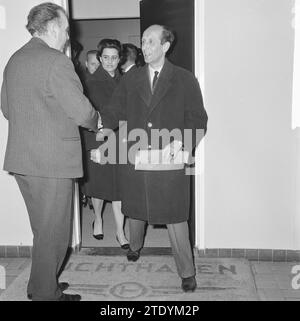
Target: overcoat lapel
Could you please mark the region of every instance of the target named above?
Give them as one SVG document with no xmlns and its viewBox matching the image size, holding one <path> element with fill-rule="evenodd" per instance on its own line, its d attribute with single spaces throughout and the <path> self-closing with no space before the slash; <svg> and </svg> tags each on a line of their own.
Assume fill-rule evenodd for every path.
<svg viewBox="0 0 300 321">
<path fill-rule="evenodd" d="M 148 70 L 148 66 L 146 64 L 141 71 L 141 72 L 138 79 L 137 78 L 138 86 L 138 90 L 137 90 L 140 96 L 148 107 L 150 107 L 152 96 L 149 78 Z"/>
<path fill-rule="evenodd" d="M 152 96 L 152 97 L 149 110 L 149 115 L 153 111 L 168 91 L 168 90 L 172 84 L 171 79 L 173 71 L 173 66 L 166 58 L 164 66 L 158 79 L 156 86 L 156 88 Z"/>
</svg>

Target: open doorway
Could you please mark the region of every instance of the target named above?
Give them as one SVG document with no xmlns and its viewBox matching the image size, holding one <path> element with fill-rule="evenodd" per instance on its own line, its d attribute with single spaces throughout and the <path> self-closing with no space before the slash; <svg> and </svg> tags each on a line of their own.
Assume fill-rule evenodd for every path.
<svg viewBox="0 0 300 321">
<path fill-rule="evenodd" d="M 71 31 L 71 40 L 81 43 L 82 49 L 79 56 L 79 63 L 84 67 L 87 51 L 96 49 L 99 41 L 105 38 L 117 39 L 122 43 L 131 43 L 139 47 L 141 34 L 148 26 L 155 23 L 168 25 L 175 30 L 179 41 L 176 45 L 176 49 L 169 58 L 174 63 L 194 72 L 194 0 L 173 1 L 165 0 L 161 1 L 151 0 L 136 1 L 138 5 L 139 16 L 132 17 L 128 17 L 128 8 L 126 12 L 127 17 L 109 18 L 104 18 L 105 14 L 98 18 L 94 6 L 93 8 L 94 12 L 89 19 L 86 15 L 82 18 L 72 17 L 72 7 L 79 1 L 73 0 L 70 5 Z M 100 241 L 94 239 L 92 233 L 92 225 L 94 217 L 92 210 L 89 206 L 82 209 L 82 247 L 118 247 L 118 243 L 116 242 L 114 220 L 111 203 L 106 203 L 104 209 L 103 216 L 104 232 L 104 239 Z M 149 226 L 145 240 L 145 247 L 169 247 L 169 240 L 167 231 L 161 226 Z M 191 218 L 190 222 L 191 240 L 195 245 L 195 197 L 194 180 L 191 176 L 192 182 L 191 193 L 192 197 L 191 202 Z M 99 3 L 106 11 L 109 1 L 102 0 Z M 119 1 L 118 11 L 120 12 L 120 7 L 125 6 L 123 1 Z M 128 238 L 128 227 L 125 225 L 125 230 Z"/>
<path fill-rule="evenodd" d="M 72 52 L 76 52 L 77 56 L 78 71 L 85 68 L 86 55 L 88 51 L 97 49 L 97 45 L 101 40 L 106 38 L 119 40 L 122 43 L 129 43 L 133 44 L 140 49 L 140 18 L 104 19 L 73 19 L 71 14 L 70 28 L 71 26 L 71 42 L 77 46 Z M 88 202 L 85 207 L 81 202 L 80 206 L 81 210 L 81 244 L 82 248 L 102 248 L 119 247 L 119 243 L 116 241 L 116 237 L 114 217 L 112 207 L 112 203 L 107 201 L 104 204 L 102 213 L 103 217 L 103 234 L 104 236 L 102 240 L 98 240 L 93 237 L 93 224 L 95 217 L 93 211 L 92 203 Z M 154 226 L 150 225 L 147 229 L 147 235 L 145 241 L 145 247 L 152 248 L 162 248 L 169 247 L 169 241 L 167 232 L 164 226 Z M 125 233 L 129 239 L 128 225 L 125 218 Z M 78 50 L 80 51 L 78 55 Z"/>
<path fill-rule="evenodd" d="M 82 66 L 85 66 L 86 55 L 89 50 L 95 50 L 100 40 L 107 38 L 112 39 L 116 39 L 123 43 L 131 43 L 140 48 L 140 18 L 135 18 L 127 19 L 93 19 L 85 20 L 71 19 L 71 40 L 79 43 L 83 47 L 78 58 Z"/>
</svg>

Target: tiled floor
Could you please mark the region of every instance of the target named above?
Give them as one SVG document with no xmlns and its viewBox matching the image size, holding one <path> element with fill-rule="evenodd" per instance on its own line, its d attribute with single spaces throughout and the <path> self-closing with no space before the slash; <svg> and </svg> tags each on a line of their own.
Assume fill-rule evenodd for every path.
<svg viewBox="0 0 300 321">
<path fill-rule="evenodd" d="M 6 289 L 10 285 L 21 272 L 29 265 L 31 261 L 30 259 L 16 258 L 0 258 L 0 266 L 4 267 L 5 268 L 6 278 L 6 285 L 5 283 Z M 4 291 L 1 287 L 2 284 L 0 284 L 0 294 Z"/>
<path fill-rule="evenodd" d="M 282 263 L 260 262 L 255 262 L 250 262 L 255 279 L 256 285 L 260 300 L 265 301 L 293 301 L 295 300 L 300 301 L 300 289 L 293 289 L 292 284 L 293 277 L 295 284 L 300 286 L 300 277 L 297 277 L 297 274 L 293 274 L 292 270 L 294 266 L 299 266 L 296 273 L 300 274 L 300 263 Z M 30 263 L 30 259 L 12 258 L 0 258 L 0 266 L 5 267 L 6 273 L 6 287 L 8 287 L 13 281 Z M 0 290 L 0 294 L 5 290 Z"/>
<path fill-rule="evenodd" d="M 295 300 L 300 301 L 300 289 L 293 289 L 292 282 L 294 277 L 294 285 L 300 285 L 300 277 L 296 276 L 300 274 L 300 263 L 281 263 L 261 262 L 259 263 L 255 262 L 251 262 L 252 267 L 259 296 L 261 300 L 275 301 L 284 301 L 282 300 L 294 301 Z M 299 266 L 297 274 L 293 274 L 292 270 L 294 266 Z"/>
</svg>

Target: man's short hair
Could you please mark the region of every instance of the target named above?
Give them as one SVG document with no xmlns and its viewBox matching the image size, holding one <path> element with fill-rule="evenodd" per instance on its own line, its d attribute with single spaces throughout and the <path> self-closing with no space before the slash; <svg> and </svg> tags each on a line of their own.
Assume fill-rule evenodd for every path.
<svg viewBox="0 0 300 321">
<path fill-rule="evenodd" d="M 97 55 L 98 51 L 96 50 L 89 50 L 86 54 L 86 59 L 88 59 L 89 55 L 95 55 L 97 58 Z"/>
<path fill-rule="evenodd" d="M 134 45 L 130 43 L 126 43 L 121 47 L 123 47 L 122 54 L 123 58 L 125 62 L 127 61 L 131 61 L 135 62 L 137 58 L 138 54 L 138 48 Z"/>
<path fill-rule="evenodd" d="M 161 44 L 163 44 L 167 42 L 171 43 L 170 44 L 170 48 L 171 47 L 175 39 L 175 36 L 172 30 L 166 26 L 162 25 L 162 29 Z"/>
<path fill-rule="evenodd" d="M 53 3 L 47 2 L 48 3 L 43 3 L 34 7 L 31 9 L 27 18 L 28 22 L 26 26 L 27 30 L 29 31 L 31 35 L 37 34 L 42 35 L 46 33 L 47 31 L 47 26 L 50 21 L 57 20 L 57 21 L 60 26 L 61 20 L 61 13 L 65 14 L 67 16 L 66 12 L 65 11 L 62 7 L 57 5 Z"/>
</svg>

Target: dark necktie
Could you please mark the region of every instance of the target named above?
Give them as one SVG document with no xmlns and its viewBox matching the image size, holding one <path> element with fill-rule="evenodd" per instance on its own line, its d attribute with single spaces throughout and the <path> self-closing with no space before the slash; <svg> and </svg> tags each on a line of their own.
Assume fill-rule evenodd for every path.
<svg viewBox="0 0 300 321">
<path fill-rule="evenodd" d="M 155 73 L 152 83 L 152 92 L 154 92 L 156 83 L 157 83 L 159 72 L 157 71 L 155 71 Z"/>
</svg>

